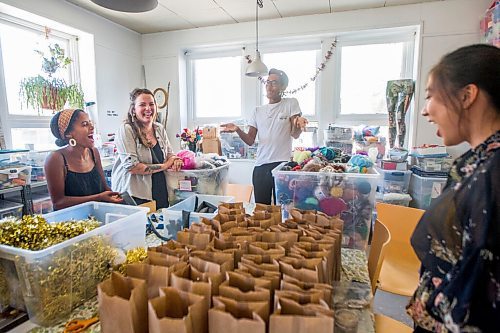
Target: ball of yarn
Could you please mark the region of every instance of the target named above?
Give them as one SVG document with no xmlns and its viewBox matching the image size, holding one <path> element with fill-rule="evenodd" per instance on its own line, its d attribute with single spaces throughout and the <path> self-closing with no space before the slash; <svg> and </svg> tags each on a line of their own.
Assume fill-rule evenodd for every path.
<svg viewBox="0 0 500 333">
<path fill-rule="evenodd" d="M 334 216 L 338 215 L 344 211 L 348 208 L 347 204 L 342 199 L 334 197 L 329 197 L 324 199 L 319 202 L 320 210 L 326 214 L 330 216 Z"/>
<path fill-rule="evenodd" d="M 177 157 L 181 158 L 184 164 L 182 168 L 183 170 L 195 169 L 196 165 L 195 153 L 189 150 L 182 150 L 177 153 Z"/>
<path fill-rule="evenodd" d="M 343 193 L 343 188 L 339 187 L 332 187 L 330 191 L 330 195 L 333 197 L 342 197 Z"/>
<path fill-rule="evenodd" d="M 333 160 L 336 156 L 336 153 L 334 149 L 330 147 L 322 147 L 319 149 L 322 155 L 329 161 Z"/>
<path fill-rule="evenodd" d="M 362 181 L 358 183 L 357 184 L 357 188 L 358 192 L 365 195 L 370 193 L 372 188 L 370 183 L 366 181 Z"/>
</svg>

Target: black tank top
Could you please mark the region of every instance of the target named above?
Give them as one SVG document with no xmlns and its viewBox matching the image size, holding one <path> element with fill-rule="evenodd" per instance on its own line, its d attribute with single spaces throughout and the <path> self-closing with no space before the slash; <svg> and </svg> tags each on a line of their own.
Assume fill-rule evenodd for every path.
<svg viewBox="0 0 500 333">
<path fill-rule="evenodd" d="M 63 158 L 66 171 L 65 184 L 65 196 L 86 196 L 101 193 L 105 191 L 105 188 L 102 182 L 101 177 L 97 169 L 93 149 L 90 149 L 91 154 L 94 162 L 94 166 L 92 170 L 86 173 L 76 172 L 69 170 L 67 162 L 65 156 L 61 153 Z"/>
</svg>

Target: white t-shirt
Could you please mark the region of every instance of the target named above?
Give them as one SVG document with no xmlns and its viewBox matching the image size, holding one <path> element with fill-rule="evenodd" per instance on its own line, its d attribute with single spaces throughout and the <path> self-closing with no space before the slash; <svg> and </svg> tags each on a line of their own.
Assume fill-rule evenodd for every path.
<svg viewBox="0 0 500 333">
<path fill-rule="evenodd" d="M 291 131 L 292 125 L 290 118 L 295 115 L 300 115 L 301 111 L 297 99 L 293 98 L 282 98 L 280 102 L 273 104 L 267 104 L 256 108 L 249 120 L 248 125 L 255 127 L 257 130 L 258 145 L 256 166 L 281 161 L 289 161 L 292 149 L 292 142 Z"/>
</svg>

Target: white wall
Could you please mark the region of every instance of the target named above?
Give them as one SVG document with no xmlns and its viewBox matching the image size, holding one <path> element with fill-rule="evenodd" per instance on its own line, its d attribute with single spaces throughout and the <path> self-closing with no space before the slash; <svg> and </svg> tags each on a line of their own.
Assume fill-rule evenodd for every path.
<svg viewBox="0 0 500 333">
<path fill-rule="evenodd" d="M 65 1 L 59 0 L 1 0 L 3 3 L 49 19 L 85 32 L 94 35 L 94 41 L 95 57 L 94 61 L 83 61 L 87 63 L 95 63 L 95 68 L 89 70 L 95 72 L 96 97 L 92 92 L 86 95 L 86 100 L 96 100 L 99 114 L 99 122 L 100 131 L 104 136 L 108 133 L 114 133 L 125 116 L 129 105 L 128 93 L 134 88 L 142 85 L 141 72 L 142 58 L 141 35 Z M 118 113 L 118 117 L 107 117 L 107 110 L 113 110 Z M 93 76 L 94 72 L 81 73 L 81 77 Z"/>
<path fill-rule="evenodd" d="M 422 24 L 421 39 L 418 57 L 417 87 L 415 98 L 415 110 L 420 110 L 424 103 L 424 93 L 426 76 L 429 69 L 443 54 L 463 45 L 479 42 L 479 21 L 492 0 L 446 0 L 413 5 L 399 6 L 288 18 L 259 21 L 259 35 L 263 44 L 277 38 L 291 38 L 297 35 L 306 35 L 330 37 L 342 32 Z M 148 85 L 152 89 L 159 87 L 166 87 L 167 82 L 171 80 L 171 94 L 169 104 L 169 121 L 168 128 L 170 139 L 174 142 L 176 132 L 185 125 L 186 104 L 183 57 L 184 50 L 204 45 L 231 44 L 241 45 L 253 42 L 255 37 L 254 22 L 142 35 L 143 58 Z M 417 145 L 424 143 L 442 143 L 435 133 L 435 129 L 424 120 L 418 113 L 413 113 L 410 126 L 416 128 L 411 141 Z M 321 112 L 333 112 L 328 96 L 324 93 L 321 100 Z M 454 155 L 465 148 L 454 148 L 450 149 Z"/>
</svg>

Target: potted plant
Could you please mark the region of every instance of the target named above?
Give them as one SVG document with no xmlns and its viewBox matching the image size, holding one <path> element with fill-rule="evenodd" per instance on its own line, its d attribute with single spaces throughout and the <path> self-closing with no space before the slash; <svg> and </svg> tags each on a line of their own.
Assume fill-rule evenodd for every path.
<svg viewBox="0 0 500 333">
<path fill-rule="evenodd" d="M 81 87 L 77 84 L 68 85 L 64 79 L 53 77 L 53 74 L 60 68 L 65 68 L 72 62 L 71 58 L 65 56 L 65 51 L 57 43 L 48 46 L 51 55 L 47 57 L 43 51 L 35 50 L 42 58 L 42 69 L 46 76 L 39 75 L 25 78 L 20 82 L 20 89 L 19 93 L 21 101 L 25 103 L 27 107 L 31 107 L 38 110 L 43 109 L 48 109 L 54 111 L 64 109 L 66 102 L 72 107 L 83 108 L 84 104 L 83 93 Z"/>
</svg>

